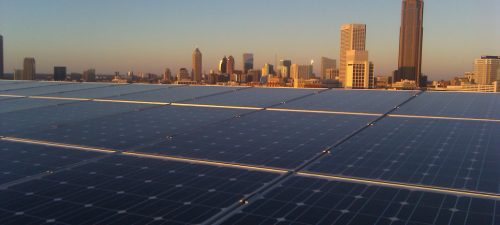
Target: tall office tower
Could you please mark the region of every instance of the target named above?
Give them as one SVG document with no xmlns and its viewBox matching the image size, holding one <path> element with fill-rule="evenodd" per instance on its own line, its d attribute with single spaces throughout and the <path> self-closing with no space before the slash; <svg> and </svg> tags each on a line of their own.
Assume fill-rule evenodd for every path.
<svg viewBox="0 0 500 225">
<path fill-rule="evenodd" d="M 194 82 L 201 82 L 202 78 L 202 54 L 198 48 L 196 48 L 192 55 L 192 59 L 193 75 L 192 77 Z"/>
<path fill-rule="evenodd" d="M 57 66 L 55 67 L 54 68 L 54 78 L 53 76 L 54 81 L 62 81 L 66 80 L 67 71 L 66 67 Z"/>
<path fill-rule="evenodd" d="M 14 72 L 14 80 L 23 80 L 23 70 L 17 69 L 15 69 Z"/>
<path fill-rule="evenodd" d="M 366 40 L 366 24 L 346 24 L 341 26 L 341 39 L 340 56 L 339 79 L 343 86 L 345 86 L 345 80 L 347 65 L 346 60 L 346 56 L 347 52 L 352 50 L 363 51 L 365 50 Z"/>
<path fill-rule="evenodd" d="M 95 69 L 89 69 L 85 71 L 84 71 L 82 75 L 82 80 L 85 82 L 96 82 L 96 73 Z"/>
<path fill-rule="evenodd" d="M 300 79 L 305 80 L 309 79 L 314 78 L 313 71 L 313 66 L 312 64 L 308 65 L 304 65 L 293 64 L 291 67 L 290 71 L 291 73 L 291 78 L 295 80 Z"/>
<path fill-rule="evenodd" d="M 33 58 L 26 58 L 24 59 L 23 68 L 23 80 L 35 80 L 36 74 L 36 68 L 35 59 Z"/>
<path fill-rule="evenodd" d="M 500 81 L 500 56 L 483 56 L 479 59 L 476 59 L 474 65 L 474 74 L 473 76 L 475 83 L 483 85 L 489 85 L 493 83 L 495 81 Z"/>
<path fill-rule="evenodd" d="M 164 73 L 163 76 L 163 80 L 166 81 L 172 81 L 172 74 L 170 69 L 168 68 L 166 68 Z"/>
<path fill-rule="evenodd" d="M 4 62 L 3 45 L 3 37 L 4 36 L 0 35 L 0 78 L 4 78 Z"/>
<path fill-rule="evenodd" d="M 321 79 L 325 80 L 328 77 L 330 77 L 328 73 L 328 70 L 336 69 L 336 60 L 325 57 L 322 57 L 321 60 Z"/>
<path fill-rule="evenodd" d="M 250 69 L 251 71 L 254 67 L 254 57 L 252 53 L 244 53 L 243 56 L 243 70 L 244 74 L 247 74 Z"/>
<path fill-rule="evenodd" d="M 229 56 L 227 59 L 227 66 L 226 73 L 230 75 L 231 77 L 234 73 L 235 69 L 235 60 L 233 56 Z"/>
<path fill-rule="evenodd" d="M 424 4 L 423 0 L 403 0 L 402 5 L 401 25 L 400 32 L 399 58 L 398 65 L 398 69 L 393 82 L 398 82 L 405 80 L 415 81 L 416 87 L 425 86 L 421 80 L 422 49 L 423 33 L 423 14 Z"/>
<path fill-rule="evenodd" d="M 262 76 L 271 75 L 275 74 L 274 73 L 274 65 L 266 63 L 263 67 L 262 70 Z"/>
<path fill-rule="evenodd" d="M 179 70 L 179 74 L 177 76 L 177 81 L 186 81 L 190 80 L 190 78 L 188 70 L 185 68 L 180 68 Z"/>
<path fill-rule="evenodd" d="M 279 67 L 280 67 L 279 69 L 283 78 L 290 78 L 290 71 L 292 63 L 291 60 L 280 60 Z"/>
<path fill-rule="evenodd" d="M 222 74 L 227 74 L 227 62 L 228 60 L 226 56 L 224 56 L 224 58 L 220 61 L 219 66 L 219 72 Z"/>
<path fill-rule="evenodd" d="M 347 67 L 346 71 L 345 86 L 346 88 L 363 89 L 373 88 L 374 84 L 374 80 L 373 71 L 374 67 L 372 63 L 368 61 L 368 51 L 361 51 L 351 50 L 346 53 L 346 61 Z"/>
</svg>

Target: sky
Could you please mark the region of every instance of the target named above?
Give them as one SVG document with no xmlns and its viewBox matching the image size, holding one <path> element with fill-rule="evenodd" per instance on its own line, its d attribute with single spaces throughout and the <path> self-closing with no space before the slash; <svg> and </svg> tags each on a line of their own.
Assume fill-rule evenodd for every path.
<svg viewBox="0 0 500 225">
<path fill-rule="evenodd" d="M 72 1 L 64 0 L 0 0 L 0 33 L 4 38 L 5 71 L 12 72 L 16 68 L 22 68 L 23 57 L 35 57 L 37 64 L 37 73 L 51 73 L 56 65 L 67 66 L 69 72 L 80 72 L 89 68 L 95 68 L 98 74 L 130 71 L 161 74 L 167 67 L 175 71 L 182 67 L 191 68 L 191 54 L 196 46 L 203 52 L 203 69 L 207 72 L 211 69 L 216 69 L 219 60 L 226 55 L 235 57 L 237 70 L 242 68 L 242 54 L 246 52 L 254 53 L 256 69 L 268 62 L 274 65 L 275 59 L 291 59 L 293 63 L 306 64 L 315 59 L 315 71 L 318 72 L 321 56 L 339 59 L 340 25 L 347 23 L 367 23 L 367 48 L 371 60 L 375 65 L 375 75 L 390 75 L 397 66 L 401 4 L 401 0 L 221 0 L 99 0 Z M 500 4 L 498 0 L 426 0 L 424 12 L 424 30 L 423 73 L 428 75 L 431 80 L 448 79 L 472 70 L 473 60 L 483 55 L 500 55 Z"/>
</svg>

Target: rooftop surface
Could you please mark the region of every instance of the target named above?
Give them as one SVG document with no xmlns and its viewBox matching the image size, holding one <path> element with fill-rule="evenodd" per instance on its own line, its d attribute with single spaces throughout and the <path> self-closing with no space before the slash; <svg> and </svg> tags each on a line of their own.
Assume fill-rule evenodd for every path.
<svg viewBox="0 0 500 225">
<path fill-rule="evenodd" d="M 0 81 L 0 224 L 303 224 L 339 224 L 343 225 L 376 224 L 465 224 L 500 224 L 500 94 L 479 93 L 362 90 L 260 88 L 238 87 L 12 81 Z"/>
</svg>

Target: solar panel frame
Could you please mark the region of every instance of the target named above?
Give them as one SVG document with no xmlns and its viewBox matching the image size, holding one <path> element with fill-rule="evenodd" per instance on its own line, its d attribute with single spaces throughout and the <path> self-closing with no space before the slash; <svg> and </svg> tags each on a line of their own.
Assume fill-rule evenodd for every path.
<svg viewBox="0 0 500 225">
<path fill-rule="evenodd" d="M 133 217 L 131 221 L 138 221 L 142 223 L 154 222 L 188 224 L 199 224 L 221 211 L 225 208 L 237 203 L 239 199 L 275 178 L 278 174 L 201 165 L 126 156 L 113 156 L 69 170 L 59 172 L 40 179 L 13 186 L 5 190 L 0 190 L 0 196 L 10 196 L 9 199 L 19 199 L 15 202 L 9 201 L 0 202 L 0 210 L 8 215 L 0 219 L 1 224 L 14 224 L 21 219 L 31 222 L 49 221 L 71 224 L 103 223 L 107 224 L 124 222 L 122 217 Z M 65 205 L 69 211 L 47 211 L 53 207 L 58 208 Z M 94 213 L 104 214 L 87 217 L 81 216 L 88 214 L 92 209 Z"/>
<path fill-rule="evenodd" d="M 409 183 L 494 193 L 498 193 L 500 189 L 500 171 L 497 163 L 500 158 L 497 148 L 500 144 L 500 124 L 492 122 L 445 120 L 429 119 L 398 118 L 389 117 L 368 128 L 335 149 L 328 155 L 314 163 L 306 170 L 311 172 Z"/>
<path fill-rule="evenodd" d="M 197 131 L 176 135 L 171 138 L 160 143 L 156 143 L 134 150 L 136 151 L 209 160 L 291 169 L 300 165 L 358 129 L 375 119 L 375 116 L 364 116 L 317 114 L 290 112 L 261 111 L 219 123 L 213 124 Z M 324 124 L 332 124 L 327 126 Z"/>
<path fill-rule="evenodd" d="M 458 117 L 459 118 L 474 118 L 495 119 L 500 120 L 500 94 L 496 93 L 452 92 L 431 92 L 427 91 L 399 109 L 394 113 L 397 114 L 425 116 Z"/>
<path fill-rule="evenodd" d="M 307 110 L 329 111 L 338 112 L 372 113 L 384 114 L 413 96 L 418 92 L 414 91 L 393 91 L 371 90 L 344 90 L 332 89 L 309 97 L 294 101 L 275 107 L 276 108 L 284 109 Z M 377 105 L 372 103 L 377 102 Z"/>
<path fill-rule="evenodd" d="M 76 102 L 76 100 L 71 101 L 67 100 L 53 99 L 43 99 L 23 98 L 10 98 L 12 99 L 8 99 L 0 101 L 0 113 L 13 113 L 17 111 L 29 110 L 36 109 L 64 104 L 70 103 L 72 102 Z"/>
<path fill-rule="evenodd" d="M 295 224 L 308 225 L 333 224 L 346 225 L 369 224 L 487 224 L 493 225 L 498 212 L 499 201 L 453 195 L 393 188 L 325 180 L 314 178 L 294 176 L 282 185 L 270 190 L 260 198 L 251 202 L 242 209 L 215 224 Z"/>
<path fill-rule="evenodd" d="M 35 96 L 48 94 L 55 93 L 60 93 L 76 91 L 83 90 L 98 88 L 102 88 L 114 85 L 116 84 L 104 83 L 68 83 L 66 84 L 55 85 L 45 86 L 41 86 L 25 89 L 17 89 L 6 91 L 0 92 L 0 94 L 12 95 Z"/>
<path fill-rule="evenodd" d="M 88 99 L 103 98 L 125 95 L 129 94 L 138 93 L 156 90 L 161 89 L 165 89 L 171 87 L 168 85 L 154 85 L 132 84 L 119 84 L 108 87 L 97 88 L 90 90 L 84 90 L 61 93 L 46 94 L 45 96 L 53 97 L 76 98 L 90 98 Z"/>
</svg>

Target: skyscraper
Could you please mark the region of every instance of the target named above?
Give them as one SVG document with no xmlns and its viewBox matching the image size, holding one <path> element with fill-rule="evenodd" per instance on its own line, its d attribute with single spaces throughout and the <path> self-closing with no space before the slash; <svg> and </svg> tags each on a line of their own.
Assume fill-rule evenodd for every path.
<svg viewBox="0 0 500 225">
<path fill-rule="evenodd" d="M 235 60 L 233 56 L 229 56 L 227 59 L 227 66 L 226 73 L 230 75 L 231 77 L 234 73 L 235 67 Z"/>
<path fill-rule="evenodd" d="M 84 71 L 82 75 L 82 80 L 86 82 L 95 82 L 96 80 L 96 73 L 95 69 L 89 69 L 85 71 Z"/>
<path fill-rule="evenodd" d="M 224 56 L 224 58 L 220 61 L 219 66 L 219 72 L 222 74 L 227 74 L 227 61 L 228 61 L 226 56 Z"/>
<path fill-rule="evenodd" d="M 495 81 L 500 81 L 500 56 L 482 56 L 481 59 L 476 59 L 474 65 L 474 72 L 473 79 L 474 77 L 474 82 L 481 85 L 490 85 Z"/>
<path fill-rule="evenodd" d="M 280 65 L 279 63 L 280 68 L 279 69 L 283 78 L 290 78 L 290 71 L 292 63 L 291 60 L 280 60 Z"/>
<path fill-rule="evenodd" d="M 4 63 L 3 46 L 3 37 L 4 36 L 0 35 L 0 78 L 3 78 L 4 76 Z"/>
<path fill-rule="evenodd" d="M 201 82 L 202 78 L 202 54 L 198 48 L 196 48 L 192 55 L 192 59 L 193 75 L 193 81 L 197 82 Z"/>
<path fill-rule="evenodd" d="M 321 60 L 321 79 L 327 79 L 328 76 L 329 78 L 327 71 L 329 70 L 336 69 L 336 60 L 325 57 L 322 57 Z"/>
<path fill-rule="evenodd" d="M 244 74 L 247 74 L 249 70 L 253 69 L 254 67 L 254 57 L 252 53 L 244 53 L 243 56 L 243 70 Z"/>
<path fill-rule="evenodd" d="M 346 24 L 341 26 L 341 37 L 340 58 L 339 79 L 343 86 L 345 86 L 345 79 L 347 66 L 346 61 L 346 57 L 347 51 L 354 50 L 361 51 L 365 51 L 366 41 L 366 24 Z"/>
<path fill-rule="evenodd" d="M 36 68 L 35 59 L 33 58 L 26 58 L 24 59 L 23 68 L 23 80 L 35 80 L 36 74 Z"/>
<path fill-rule="evenodd" d="M 374 80 L 373 71 L 374 67 L 372 63 L 368 61 L 368 51 L 360 51 L 352 50 L 347 52 L 346 57 L 347 71 L 346 69 L 345 88 L 364 89 L 373 88 L 374 84 Z"/>
<path fill-rule="evenodd" d="M 54 68 L 54 81 L 62 81 L 66 80 L 67 71 L 66 67 L 57 66 L 55 67 Z"/>
<path fill-rule="evenodd" d="M 262 76 L 273 75 L 274 73 L 274 65 L 267 63 L 263 66 L 262 71 Z"/>
<path fill-rule="evenodd" d="M 423 32 L 423 14 L 424 4 L 423 0 L 403 0 L 402 4 L 400 36 L 398 70 L 395 77 L 394 82 L 398 82 L 405 80 L 415 81 L 415 83 L 418 87 L 422 86 L 421 79 L 422 50 Z"/>
</svg>

